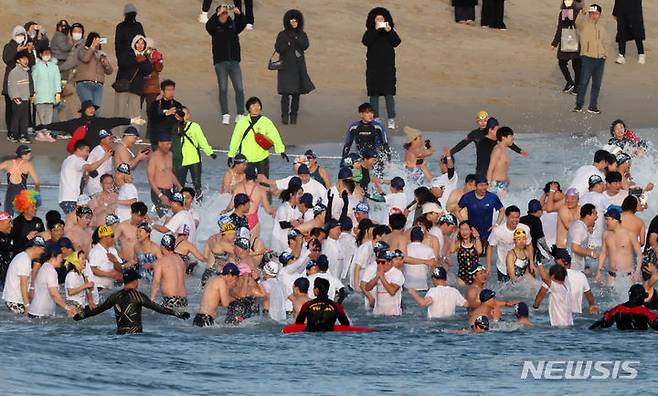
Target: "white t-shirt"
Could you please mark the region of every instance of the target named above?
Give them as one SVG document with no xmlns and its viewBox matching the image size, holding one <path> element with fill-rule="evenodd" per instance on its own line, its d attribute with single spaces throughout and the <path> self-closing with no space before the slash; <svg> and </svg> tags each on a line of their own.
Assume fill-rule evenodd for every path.
<svg viewBox="0 0 658 396">
<path fill-rule="evenodd" d="M 45 262 L 41 267 L 37 273 L 35 281 L 35 286 L 34 295 L 29 308 L 29 314 L 36 316 L 54 316 L 55 314 L 56 304 L 50 293 L 50 288 L 59 288 L 57 272 L 49 262 Z"/>
<path fill-rule="evenodd" d="M 573 324 L 572 309 L 571 294 L 568 283 L 560 284 L 552 280 L 549 290 L 550 294 L 549 299 L 549 315 L 551 326 L 557 327 L 572 326 Z"/>
<path fill-rule="evenodd" d="M 608 200 L 609 203 L 613 205 L 622 206 L 624 199 L 628 197 L 628 191 L 626 190 L 620 190 L 617 194 L 613 196 L 609 195 L 608 191 L 604 191 L 603 194 Z"/>
<path fill-rule="evenodd" d="M 402 272 L 393 266 L 389 271 L 385 273 L 385 277 L 389 283 L 395 284 L 400 286 L 394 296 L 391 296 L 379 280 L 377 284 L 370 292 L 375 298 L 375 305 L 373 311 L 375 315 L 398 316 L 402 314 L 401 306 L 402 286 L 405 282 L 405 278 Z M 366 268 L 363 279 L 366 283 L 376 277 L 377 268 L 375 264 Z"/>
<path fill-rule="evenodd" d="M 187 225 L 189 227 L 190 233 L 187 240 L 194 241 L 196 236 L 196 225 L 194 219 L 192 215 L 189 211 L 185 210 L 181 210 L 170 218 L 164 226 L 168 229 L 175 234 L 183 225 Z"/>
<path fill-rule="evenodd" d="M 296 279 L 304 276 L 303 271 L 309 254 L 308 250 L 300 252 L 300 258 L 293 262 L 289 263 L 280 270 L 277 277 L 285 286 L 286 297 L 285 303 L 286 307 L 286 311 L 290 312 L 294 309 L 291 301 L 286 298 L 293 293 L 293 285 Z"/>
<path fill-rule="evenodd" d="M 139 200 L 138 191 L 134 184 L 130 183 L 124 183 L 119 190 L 117 200 L 126 200 L 135 199 Z M 131 218 L 131 205 L 126 205 L 118 204 L 116 208 L 115 213 L 119 218 L 121 222 L 127 220 Z"/>
<path fill-rule="evenodd" d="M 441 230 L 437 225 L 435 225 L 430 228 L 429 233 L 429 234 L 434 236 L 438 239 L 439 243 L 439 252 L 443 252 L 445 238 L 442 231 Z"/>
<path fill-rule="evenodd" d="M 570 253 L 572 258 L 571 267 L 573 270 L 582 271 L 585 269 L 585 257 L 575 253 L 572 248 L 572 243 L 583 247 L 587 247 L 590 235 L 585 224 L 579 219 L 572 223 L 568 230 L 567 241 L 567 248 Z"/>
<path fill-rule="evenodd" d="M 289 222 L 294 219 L 300 219 L 302 215 L 298 208 L 293 208 L 288 202 L 284 202 L 279 207 L 276 212 L 272 230 L 271 249 L 276 252 L 284 252 L 288 247 L 288 243 L 287 234 L 289 229 L 282 229 L 279 224 L 281 221 L 285 221 Z"/>
<path fill-rule="evenodd" d="M 342 280 L 347 279 L 348 275 L 353 279 L 353 273 L 350 274 L 350 270 L 352 266 L 352 262 L 357 248 L 355 236 L 348 232 L 341 232 L 339 239 L 340 248 L 344 258 L 343 267 L 343 273 L 338 277 Z M 350 281 L 348 283 L 350 284 L 354 281 Z"/>
<path fill-rule="evenodd" d="M 507 275 L 506 257 L 508 252 L 514 247 L 514 230 L 509 230 L 505 222 L 492 230 L 488 240 L 490 246 L 498 248 L 496 250 L 497 259 L 496 264 L 497 269 L 503 274 Z M 521 228 L 525 230 L 527 235 L 526 242 L 527 240 L 526 246 L 531 245 L 530 230 L 526 224 L 519 223 L 516 229 Z"/>
<path fill-rule="evenodd" d="M 329 283 L 328 297 L 333 300 L 335 300 L 337 291 L 344 287 L 340 280 L 331 274 L 332 273 L 317 273 L 306 277 L 309 281 L 310 286 L 309 287 L 308 294 L 309 298 L 313 299 L 316 297 L 314 293 L 314 282 L 316 278 L 326 279 Z"/>
<path fill-rule="evenodd" d="M 313 204 L 317 203 L 321 200 L 325 205 L 327 202 L 327 189 L 320 183 L 316 179 L 310 178 L 309 182 L 302 184 L 302 186 L 304 193 L 310 193 L 313 197 Z M 285 178 L 277 180 L 276 183 L 278 189 L 283 190 L 288 188 L 288 184 L 290 180 L 293 176 L 289 176 Z M 334 202 L 341 199 L 339 195 L 335 195 Z"/>
<path fill-rule="evenodd" d="M 391 209 L 395 208 L 399 209 L 403 211 L 409 203 L 405 193 L 403 192 L 396 193 L 391 193 L 385 196 L 385 200 L 389 214 Z"/>
<path fill-rule="evenodd" d="M 310 222 L 314 220 L 315 216 L 312 208 L 309 208 L 303 215 L 303 219 L 304 223 Z"/>
<path fill-rule="evenodd" d="M 575 270 L 571 269 L 567 269 L 567 276 L 566 280 L 569 284 L 569 288 L 571 292 L 572 312 L 575 313 L 582 313 L 582 301 L 584 293 L 590 291 L 590 287 L 586 275 L 580 271 Z"/>
<path fill-rule="evenodd" d="M 285 302 L 288 301 L 286 293 L 286 287 L 281 280 L 274 278 L 269 278 L 261 283 L 263 287 L 269 296 L 269 311 L 268 313 L 271 319 L 278 321 L 284 321 L 286 318 L 286 306 Z"/>
<path fill-rule="evenodd" d="M 23 276 L 27 277 L 27 287 L 30 287 L 32 260 L 26 252 L 21 252 L 13 258 L 8 268 L 5 280 L 5 284 L 2 296 L 3 300 L 7 302 L 19 303 L 24 304 L 23 298 L 21 293 L 20 284 L 20 277 Z"/>
<path fill-rule="evenodd" d="M 353 289 L 360 290 L 360 284 L 354 285 L 354 277 L 355 269 L 357 265 L 360 267 L 360 278 L 359 282 L 364 281 L 364 272 L 367 268 L 371 266 L 375 266 L 375 255 L 373 249 L 373 245 L 372 241 L 367 241 L 357 248 L 354 254 L 352 262 L 352 266 L 350 284 Z"/>
<path fill-rule="evenodd" d="M 545 239 L 547 246 L 551 247 L 552 245 L 556 244 L 557 231 L 558 211 L 554 212 L 544 212 L 540 219 L 541 219 Z"/>
<path fill-rule="evenodd" d="M 72 269 L 66 276 L 65 281 L 65 295 L 67 301 L 73 301 L 79 303 L 83 307 L 87 306 L 86 291 L 87 290 L 83 290 L 77 294 L 73 295 L 69 295 L 68 289 L 73 289 L 78 288 L 84 285 L 85 281 L 83 276 Z"/>
<path fill-rule="evenodd" d="M 114 287 L 115 278 L 104 277 L 100 277 L 92 274 L 91 267 L 97 267 L 99 270 L 108 272 L 114 270 L 114 264 L 108 260 L 107 256 L 108 252 L 118 258 L 120 257 L 117 251 L 114 247 L 110 247 L 107 251 L 99 242 L 91 250 L 89 254 L 87 267 L 92 276 L 87 277 L 98 286 L 106 289 L 110 289 Z"/>
<path fill-rule="evenodd" d="M 428 265 L 406 264 L 404 266 L 405 288 L 413 288 L 419 290 L 428 290 Z M 420 242 L 413 242 L 407 245 L 407 256 L 419 259 L 432 259 L 436 257 L 432 248 Z"/>
<path fill-rule="evenodd" d="M 99 166 L 96 170 L 99 175 L 94 178 L 89 178 L 85 187 L 85 191 L 88 196 L 93 196 L 93 195 L 102 191 L 100 180 L 101 176 L 105 174 L 114 174 L 113 163 L 113 157 L 110 157 Z M 101 145 L 97 145 L 90 153 L 87 160 L 88 163 L 93 163 L 98 161 L 103 158 L 106 152 Z"/>
<path fill-rule="evenodd" d="M 67 157 L 62 163 L 60 171 L 60 178 L 59 187 L 58 202 L 71 201 L 76 202 L 80 194 L 80 186 L 82 178 L 84 174 L 83 166 L 89 163 L 81 158 L 73 154 Z"/>
<path fill-rule="evenodd" d="M 330 190 L 334 197 L 332 208 L 332 217 L 335 219 L 339 219 L 343 208 L 343 202 L 340 194 L 334 185 Z M 352 194 L 348 194 L 348 207 L 347 214 L 356 226 L 357 223 L 355 218 L 353 208 L 358 204 L 359 200 Z"/>
<path fill-rule="evenodd" d="M 602 244 L 603 233 L 605 229 L 604 215 L 610 203 L 604 194 L 596 192 L 588 192 L 581 196 L 579 202 L 581 206 L 588 203 L 593 204 L 596 208 L 598 215 L 592 234 L 592 239 L 589 241 L 595 246 L 600 247 Z"/>
<path fill-rule="evenodd" d="M 328 237 L 323 241 L 322 249 L 322 253 L 327 256 L 329 264 L 328 271 L 334 276 L 339 278 L 343 271 L 345 260 L 340 245 L 339 240 L 334 240 Z"/>
<path fill-rule="evenodd" d="M 447 202 L 451 193 L 458 187 L 458 176 L 455 170 L 452 180 L 448 178 L 448 174 L 447 172 L 443 174 L 438 178 L 444 183 L 445 187 L 442 195 L 439 199 L 442 208 L 446 208 Z"/>
<path fill-rule="evenodd" d="M 593 165 L 584 165 L 579 168 L 575 173 L 574 179 L 571 183 L 569 188 L 576 188 L 578 191 L 581 198 L 589 189 L 589 180 L 590 176 L 595 175 L 599 175 L 604 181 L 606 176 Z"/>
<path fill-rule="evenodd" d="M 436 286 L 429 289 L 425 296 L 432 298 L 432 304 L 427 307 L 428 319 L 434 319 L 452 317 L 455 313 L 455 308 L 458 306 L 464 307 L 466 301 L 459 291 L 456 288 L 448 286 Z"/>
</svg>

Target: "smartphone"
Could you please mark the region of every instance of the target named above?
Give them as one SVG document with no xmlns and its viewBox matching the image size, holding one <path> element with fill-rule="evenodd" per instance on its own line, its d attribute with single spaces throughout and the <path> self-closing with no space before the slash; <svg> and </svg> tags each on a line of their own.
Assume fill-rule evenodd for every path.
<svg viewBox="0 0 658 396">
<path fill-rule="evenodd" d="M 376 29 L 380 29 L 385 28 L 389 25 L 388 24 L 387 22 L 378 22 L 376 25 Z"/>
<path fill-rule="evenodd" d="M 431 147 L 431 143 L 430 139 L 426 139 L 424 142 L 426 149 L 430 149 Z"/>
<path fill-rule="evenodd" d="M 99 39 L 99 44 L 104 45 L 108 43 L 108 38 L 104 37 Z"/>
</svg>

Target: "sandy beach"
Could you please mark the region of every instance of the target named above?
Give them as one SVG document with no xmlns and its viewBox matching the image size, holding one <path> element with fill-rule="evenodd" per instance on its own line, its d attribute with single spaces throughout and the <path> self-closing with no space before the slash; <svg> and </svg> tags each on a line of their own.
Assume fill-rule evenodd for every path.
<svg viewBox="0 0 658 396">
<path fill-rule="evenodd" d="M 546 2 L 513 0 L 506 1 L 506 32 L 454 24 L 450 0 L 378 1 L 273 1 L 255 0 L 255 30 L 241 33 L 242 67 L 246 96 L 258 96 L 264 101 L 264 113 L 279 122 L 279 97 L 276 93 L 276 72 L 268 71 L 266 66 L 277 34 L 282 28 L 282 15 L 288 8 L 297 8 L 304 12 L 307 31 L 311 44 L 306 56 L 310 75 L 318 89 L 303 97 L 298 126 L 279 125 L 285 143 L 308 146 L 310 142 L 341 142 L 347 124 L 357 118 L 356 106 L 366 100 L 365 79 L 365 48 L 361 43 L 367 13 L 374 6 L 383 5 L 392 12 L 402 43 L 397 51 L 397 120 L 399 127 L 392 134 L 401 134 L 401 126 L 408 125 L 430 131 L 472 130 L 475 112 L 483 108 L 519 133 L 544 131 L 580 133 L 607 129 L 613 119 L 624 118 L 631 128 L 655 127 L 658 123 L 655 111 L 658 59 L 654 57 L 658 32 L 658 2 L 644 2 L 647 65 L 637 65 L 634 44 L 629 42 L 626 65 L 615 65 L 616 47 L 610 46 L 600 101 L 601 115 L 593 116 L 571 113 L 576 97 L 559 92 L 564 83 L 550 42 L 554 34 L 559 5 L 559 0 Z M 200 10 L 200 0 L 184 6 L 179 1 L 159 0 L 156 7 L 149 1 L 137 0 L 138 16 L 148 36 L 153 37 L 165 58 L 165 67 L 161 77 L 177 81 L 177 98 L 191 108 L 193 119 L 201 123 L 211 143 L 217 148 L 226 148 L 233 127 L 221 125 L 218 114 L 217 87 L 210 48 L 210 37 L 196 18 Z M 0 22 L 3 26 L 2 43 L 8 41 L 12 26 L 33 20 L 45 26 L 51 36 L 58 19 L 84 23 L 87 33 L 94 30 L 111 39 L 106 49 L 115 65 L 113 41 L 115 25 L 122 20 L 123 2 L 47 0 L 31 0 L 28 7 L 16 0 L 5 0 Z M 613 43 L 616 27 L 612 14 L 613 0 L 601 0 L 604 24 Z M 112 76 L 106 85 L 103 106 L 106 115 L 111 114 L 113 101 Z M 64 153 L 62 144 L 34 143 L 36 152 Z M 13 152 L 13 145 L 2 144 L 0 154 Z M 229 86 L 231 113 L 235 113 L 232 90 Z"/>
</svg>

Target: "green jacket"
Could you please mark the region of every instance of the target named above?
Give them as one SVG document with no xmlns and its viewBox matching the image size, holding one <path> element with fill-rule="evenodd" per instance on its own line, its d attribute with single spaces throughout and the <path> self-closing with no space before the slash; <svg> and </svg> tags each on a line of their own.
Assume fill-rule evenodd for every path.
<svg viewBox="0 0 658 396">
<path fill-rule="evenodd" d="M 269 152 L 263 149 L 256 143 L 254 131 L 262 134 L 272 141 L 274 150 L 278 154 L 285 152 L 285 148 L 278 131 L 273 122 L 268 118 L 264 116 L 260 117 L 252 129 L 251 129 L 242 142 L 242 147 L 240 152 L 246 157 L 248 162 L 253 163 L 265 160 L 269 156 Z M 243 135 L 248 128 L 251 122 L 251 117 L 247 115 L 239 120 L 234 129 L 229 148 L 228 157 L 233 158 L 238 152 Z"/>
<path fill-rule="evenodd" d="M 203 151 L 208 157 L 213 153 L 213 149 L 208 143 L 200 125 L 197 122 L 187 121 L 184 128 L 184 135 L 176 136 L 176 139 L 180 139 L 182 158 L 182 166 L 192 165 L 201 162 L 200 151 Z"/>
</svg>

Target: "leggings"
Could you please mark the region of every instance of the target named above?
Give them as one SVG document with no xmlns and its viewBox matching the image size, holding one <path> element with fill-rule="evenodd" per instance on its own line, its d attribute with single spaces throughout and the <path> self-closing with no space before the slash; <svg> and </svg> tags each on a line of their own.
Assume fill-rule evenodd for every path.
<svg viewBox="0 0 658 396">
<path fill-rule="evenodd" d="M 573 71 L 574 69 L 574 77 L 572 78 L 571 74 L 568 67 L 569 60 L 567 59 L 558 61 L 559 67 L 564 77 L 566 82 L 574 85 L 578 83 L 580 76 L 581 62 L 580 58 L 576 58 L 571 60 Z"/>
<path fill-rule="evenodd" d="M 290 115 L 296 116 L 298 114 L 300 101 L 300 94 L 281 94 L 281 109 L 282 115 L 286 117 Z"/>
<path fill-rule="evenodd" d="M 635 40 L 636 45 L 637 47 L 637 51 L 638 55 L 640 55 L 644 54 L 644 49 L 643 40 Z M 621 41 L 617 44 L 619 44 L 619 54 L 623 56 L 626 54 L 626 41 Z"/>
</svg>

